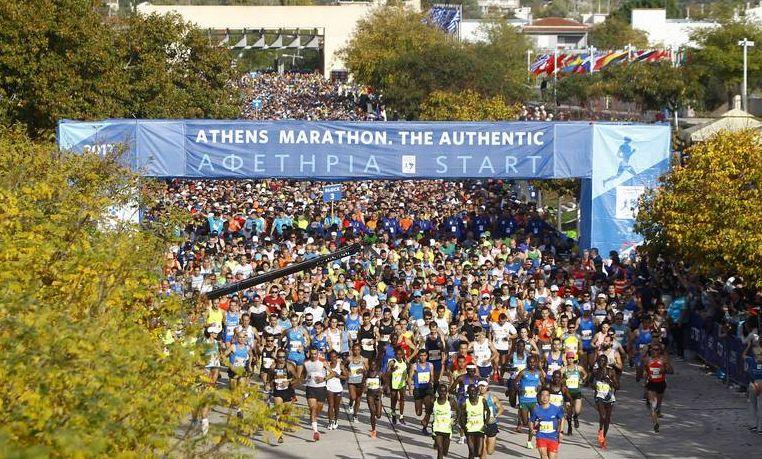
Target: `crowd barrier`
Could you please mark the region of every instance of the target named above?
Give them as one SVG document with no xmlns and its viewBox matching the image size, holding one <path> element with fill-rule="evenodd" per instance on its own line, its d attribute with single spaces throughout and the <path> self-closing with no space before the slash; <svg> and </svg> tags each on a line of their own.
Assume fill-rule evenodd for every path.
<svg viewBox="0 0 762 459">
<path fill-rule="evenodd" d="M 745 347 L 740 338 L 734 335 L 722 332 L 719 325 L 711 319 L 705 320 L 697 314 L 691 314 L 690 326 L 689 348 L 696 352 L 697 356 L 709 366 L 718 370 L 718 376 L 725 381 L 745 387 L 749 381 L 746 369 L 742 357 L 742 353 Z"/>
</svg>

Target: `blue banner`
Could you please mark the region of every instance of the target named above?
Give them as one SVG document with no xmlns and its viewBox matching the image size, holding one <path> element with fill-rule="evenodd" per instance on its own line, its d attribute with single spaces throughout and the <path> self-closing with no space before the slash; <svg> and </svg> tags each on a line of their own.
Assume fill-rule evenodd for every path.
<svg viewBox="0 0 762 459">
<path fill-rule="evenodd" d="M 588 198 L 582 200 L 582 212 L 590 216 L 589 222 L 591 226 L 590 239 L 582 242 L 585 247 L 597 247 L 603 250 L 615 250 L 622 256 L 627 256 L 642 240 L 641 236 L 634 233 L 633 228 L 637 212 L 639 197 L 648 190 L 658 185 L 658 178 L 668 170 L 670 154 L 670 136 L 669 125 L 618 125 L 596 124 L 593 128 L 593 144 L 592 149 L 593 165 L 591 180 L 583 182 L 583 188 L 590 187 L 582 193 Z M 607 256 L 608 252 L 602 252 L 602 256 Z"/>
<path fill-rule="evenodd" d="M 452 179 L 475 178 L 526 179 L 583 178 L 581 241 L 582 247 L 598 247 L 605 256 L 609 249 L 625 253 L 642 240 L 632 232 L 635 205 L 640 194 L 656 184 L 658 176 L 667 170 L 669 162 L 670 131 L 668 126 L 567 122 L 392 122 L 387 123 L 324 121 L 112 120 L 95 122 L 63 121 L 58 124 L 58 142 L 62 149 L 75 152 L 90 151 L 103 152 L 118 148 L 125 148 L 125 163 L 145 176 L 191 178 L 286 178 L 334 181 L 372 179 Z"/>
<path fill-rule="evenodd" d="M 734 335 L 720 332 L 719 325 L 710 319 L 706 321 L 697 314 L 692 314 L 690 322 L 689 348 L 693 349 L 702 360 L 711 367 L 723 370 L 728 380 L 743 385 L 748 384 L 749 380 L 746 366 L 741 357 L 745 347 L 741 339 Z"/>
</svg>

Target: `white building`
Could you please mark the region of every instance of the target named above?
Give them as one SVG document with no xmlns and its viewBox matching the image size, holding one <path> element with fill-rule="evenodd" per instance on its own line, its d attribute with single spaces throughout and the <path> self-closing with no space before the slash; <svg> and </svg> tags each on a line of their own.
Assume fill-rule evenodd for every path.
<svg viewBox="0 0 762 459">
<path fill-rule="evenodd" d="M 483 13 L 487 13 L 491 11 L 511 11 L 516 9 L 520 7 L 520 0 L 477 0 L 477 3 Z"/>
<path fill-rule="evenodd" d="M 201 28 L 219 31 L 229 30 L 268 30 L 289 29 L 318 30 L 322 35 L 322 46 L 324 54 L 324 76 L 329 77 L 332 71 L 341 71 L 346 70 L 344 63 L 338 55 L 339 51 L 348 43 L 358 22 L 365 17 L 380 4 L 375 1 L 367 2 L 352 2 L 321 6 L 202 6 L 180 5 L 153 5 L 148 2 L 137 5 L 138 14 L 156 14 L 177 13 L 185 20 Z M 420 0 L 407 0 L 405 5 L 420 12 Z"/>
<path fill-rule="evenodd" d="M 699 30 L 717 27 L 717 22 L 701 21 L 686 19 L 666 19 L 666 9 L 633 9 L 631 15 L 631 22 L 633 29 L 640 30 L 645 32 L 651 45 L 657 46 L 671 47 L 675 49 L 687 46 L 692 46 L 695 44 L 690 39 L 690 35 Z"/>
<path fill-rule="evenodd" d="M 524 26 L 522 32 L 532 39 L 537 49 L 551 50 L 560 49 L 579 49 L 587 47 L 588 34 L 590 26 L 571 19 L 555 17 L 546 17 L 534 21 L 530 24 Z"/>
</svg>

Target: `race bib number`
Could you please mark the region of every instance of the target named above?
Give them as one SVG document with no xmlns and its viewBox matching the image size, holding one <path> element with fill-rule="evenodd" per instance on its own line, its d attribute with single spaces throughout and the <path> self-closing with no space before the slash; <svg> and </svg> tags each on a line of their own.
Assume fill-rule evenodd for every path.
<svg viewBox="0 0 762 459">
<path fill-rule="evenodd" d="M 551 433 L 555 432 L 555 428 L 554 423 L 553 421 L 541 421 L 540 424 L 540 429 L 539 429 L 541 433 Z"/>
<path fill-rule="evenodd" d="M 604 395 L 608 394 L 610 392 L 610 388 L 609 384 L 599 381 L 597 382 L 596 383 L 596 390 L 599 394 Z"/>
<path fill-rule="evenodd" d="M 537 393 L 537 388 L 534 386 L 526 386 L 524 389 L 524 393 L 525 397 L 536 397 Z"/>
<path fill-rule="evenodd" d="M 592 337 L 592 330 L 582 330 L 582 336 L 584 339 L 588 339 Z"/>
<path fill-rule="evenodd" d="M 567 388 L 571 389 L 575 389 L 579 388 L 579 378 L 576 376 L 569 376 L 571 377 L 567 377 L 566 382 Z"/>
<path fill-rule="evenodd" d="M 433 350 L 429 351 L 429 360 L 441 360 L 441 351 L 439 350 Z"/>
<path fill-rule="evenodd" d="M 358 333 L 356 330 L 353 330 L 349 331 L 349 336 L 352 341 L 356 340 L 358 335 Z"/>
<path fill-rule="evenodd" d="M 654 377 L 659 377 L 661 374 L 661 369 L 659 368 L 651 368 L 651 376 Z"/>
<path fill-rule="evenodd" d="M 299 342 L 293 341 L 289 343 L 289 348 L 290 352 L 295 353 L 301 352 L 302 346 L 301 342 Z"/>
<path fill-rule="evenodd" d="M 380 389 L 380 379 L 378 378 L 368 378 L 366 382 L 367 389 L 372 390 L 376 390 Z"/>
<path fill-rule="evenodd" d="M 236 357 L 234 360 L 233 365 L 236 367 L 244 367 L 246 363 L 246 358 L 240 357 Z"/>
<path fill-rule="evenodd" d="M 419 384 L 425 384 L 429 383 L 430 379 L 430 372 L 419 372 L 418 375 L 418 380 Z"/>
<path fill-rule="evenodd" d="M 267 369 L 271 368 L 271 367 L 274 362 L 273 358 L 263 357 L 263 361 L 262 363 L 264 368 Z"/>
<path fill-rule="evenodd" d="M 563 406 L 563 395 L 559 394 L 551 394 L 550 397 L 550 402 L 552 405 L 560 407 Z"/>
<path fill-rule="evenodd" d="M 362 372 L 362 368 L 360 367 L 354 367 L 352 368 L 351 369 L 351 376 L 358 377 L 356 376 L 361 376 Z"/>
<path fill-rule="evenodd" d="M 288 389 L 289 383 L 287 379 L 276 379 L 275 381 L 275 385 L 277 390 L 284 390 Z"/>
<path fill-rule="evenodd" d="M 367 339 L 367 338 L 362 340 L 362 346 L 363 350 L 368 351 L 373 351 L 373 340 L 371 339 Z"/>
</svg>

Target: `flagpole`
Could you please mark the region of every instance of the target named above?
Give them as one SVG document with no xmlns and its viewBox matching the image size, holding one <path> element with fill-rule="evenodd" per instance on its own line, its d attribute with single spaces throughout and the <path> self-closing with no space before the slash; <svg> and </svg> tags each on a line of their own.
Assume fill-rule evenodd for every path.
<svg viewBox="0 0 762 459">
<path fill-rule="evenodd" d="M 556 108 L 558 105 L 557 95 L 558 67 L 558 63 L 557 59 L 558 55 L 558 51 L 557 47 L 554 51 L 554 86 L 553 90 L 554 94 L 554 101 Z"/>
<path fill-rule="evenodd" d="M 531 58 L 532 50 L 528 49 L 527 52 L 527 80 L 528 84 L 531 84 Z"/>
</svg>

